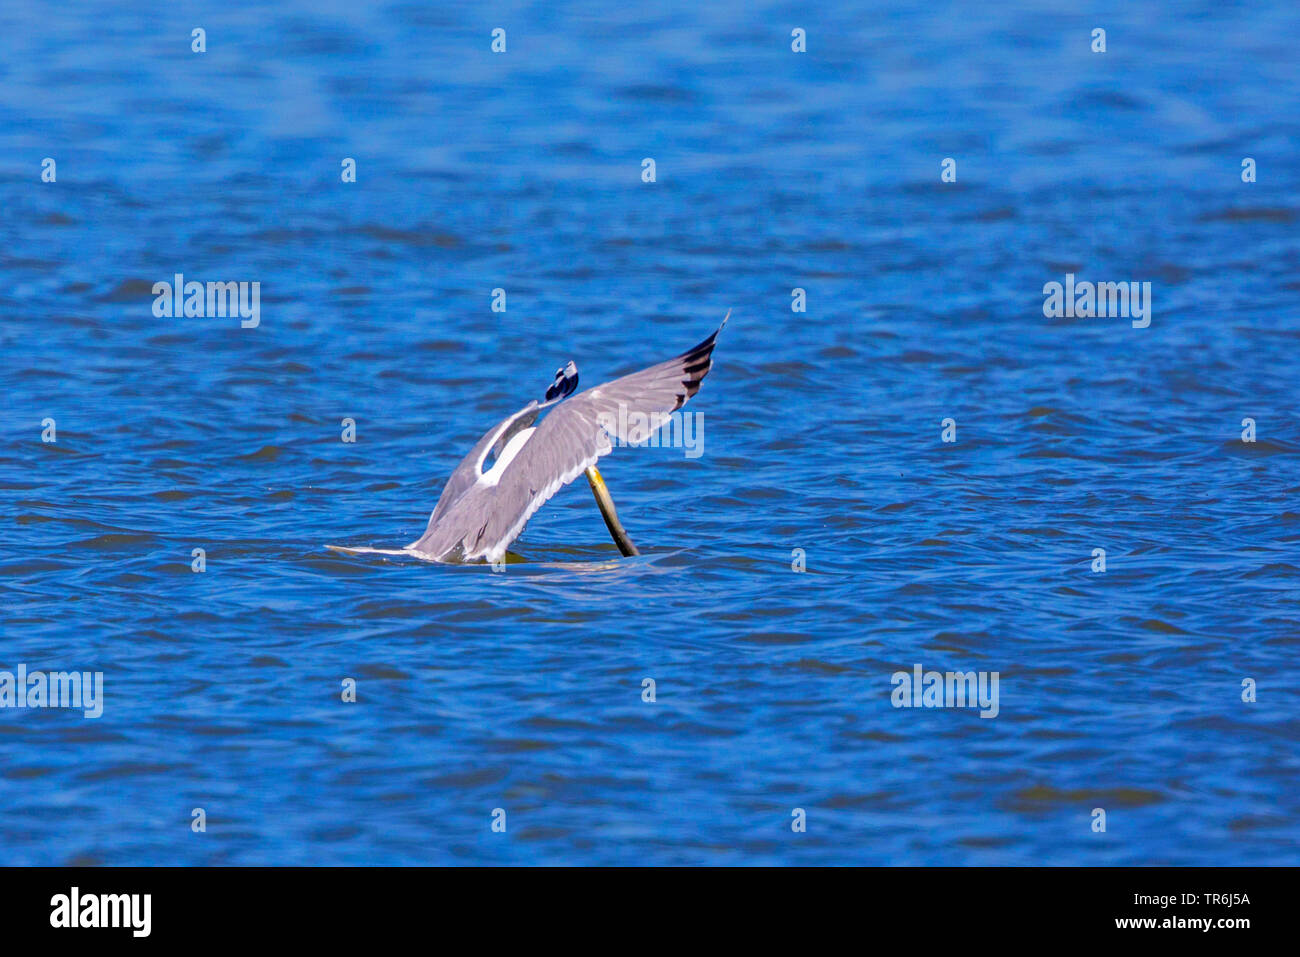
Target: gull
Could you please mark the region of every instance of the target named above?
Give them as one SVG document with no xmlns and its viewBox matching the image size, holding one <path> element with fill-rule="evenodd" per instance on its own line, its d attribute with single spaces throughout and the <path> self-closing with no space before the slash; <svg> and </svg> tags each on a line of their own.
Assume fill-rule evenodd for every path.
<svg viewBox="0 0 1300 957">
<path fill-rule="evenodd" d="M 730 316 L 729 311 L 716 331 L 697 345 L 675 357 L 576 394 L 578 366 L 571 361 L 557 371 L 541 402 L 534 400 L 487 431 L 451 473 L 421 537 L 403 549 L 326 547 L 349 554 L 373 553 L 409 555 L 427 560 L 452 563 L 487 562 L 498 565 L 533 514 L 563 487 L 585 473 L 609 531 L 624 556 L 639 554 L 620 522 L 596 462 L 611 451 L 615 439 L 624 444 L 642 443 L 696 392 L 712 366 L 711 356 L 718 336 Z"/>
</svg>

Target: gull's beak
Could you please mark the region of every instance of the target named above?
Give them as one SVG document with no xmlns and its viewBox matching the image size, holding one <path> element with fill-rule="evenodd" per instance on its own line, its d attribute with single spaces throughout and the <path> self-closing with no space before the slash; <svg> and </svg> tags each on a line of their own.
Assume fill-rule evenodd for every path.
<svg viewBox="0 0 1300 957">
<path fill-rule="evenodd" d="M 640 554 L 619 521 L 615 507 L 602 476 L 594 465 L 588 467 L 585 473 L 608 529 L 623 556 L 634 556 Z"/>
</svg>

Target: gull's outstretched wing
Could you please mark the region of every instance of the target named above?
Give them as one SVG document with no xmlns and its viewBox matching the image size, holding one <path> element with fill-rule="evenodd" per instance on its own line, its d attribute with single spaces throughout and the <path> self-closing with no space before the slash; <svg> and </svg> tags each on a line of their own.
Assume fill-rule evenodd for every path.
<svg viewBox="0 0 1300 957">
<path fill-rule="evenodd" d="M 532 401 L 522 409 L 498 423 L 483 436 L 453 471 L 447 481 L 431 516 L 426 531 L 426 536 L 444 513 L 483 477 L 483 466 L 490 453 L 500 455 L 509 442 L 515 435 L 531 426 L 541 412 L 572 394 L 578 382 L 578 372 L 574 363 L 570 362 L 557 371 L 555 380 L 547 390 L 543 402 Z"/>
<path fill-rule="evenodd" d="M 475 479 L 446 514 L 462 534 L 455 542 L 459 560 L 498 560 L 523 529 L 530 517 L 562 487 L 575 479 L 611 449 L 611 435 L 631 444 L 643 441 L 672 413 L 698 392 L 702 380 L 712 367 L 711 357 L 720 328 L 696 346 L 674 358 L 584 391 L 552 408 L 490 483 Z M 482 451 L 475 462 L 473 452 L 466 460 L 477 472 L 489 447 L 503 433 L 513 417 L 481 440 Z M 441 516 L 436 509 L 425 537 L 413 546 L 432 545 L 436 549 L 448 546 L 446 535 L 432 535 Z"/>
<path fill-rule="evenodd" d="M 448 508 L 476 483 L 482 474 L 482 465 L 491 450 L 499 449 L 503 439 L 507 439 L 517 431 L 532 425 L 539 413 L 539 403 L 534 400 L 525 407 L 496 425 L 483 436 L 450 475 L 431 515 L 427 531 L 431 529 Z"/>
</svg>

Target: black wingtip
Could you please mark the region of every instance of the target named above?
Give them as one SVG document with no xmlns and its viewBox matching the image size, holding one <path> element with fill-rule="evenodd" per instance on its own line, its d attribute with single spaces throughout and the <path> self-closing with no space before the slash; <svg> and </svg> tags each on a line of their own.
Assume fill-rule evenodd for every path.
<svg viewBox="0 0 1300 957">
<path fill-rule="evenodd" d="M 732 310 L 728 310 L 717 330 L 704 340 L 677 357 L 682 363 L 684 393 L 679 393 L 673 410 L 680 409 L 686 401 L 698 393 L 703 379 L 712 368 L 712 354 L 719 334 L 725 326 Z"/>
<path fill-rule="evenodd" d="M 552 402 L 570 395 L 575 391 L 578 383 L 578 372 L 575 362 L 569 361 L 565 366 L 557 371 L 555 380 L 547 389 L 545 395 L 545 401 Z"/>
<path fill-rule="evenodd" d="M 682 353 L 677 357 L 686 360 L 688 365 L 698 364 L 702 361 L 707 361 L 716 343 L 718 336 L 725 327 L 732 311 L 729 309 L 718 328 L 709 336 L 698 344 Z"/>
</svg>

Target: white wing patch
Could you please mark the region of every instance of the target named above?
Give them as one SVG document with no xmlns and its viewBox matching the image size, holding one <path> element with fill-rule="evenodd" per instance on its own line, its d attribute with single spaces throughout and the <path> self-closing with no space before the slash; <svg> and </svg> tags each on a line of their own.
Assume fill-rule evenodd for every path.
<svg viewBox="0 0 1300 957">
<path fill-rule="evenodd" d="M 500 542 L 493 543 L 480 553 L 489 562 L 497 562 L 503 559 L 509 547 L 522 532 L 532 515 L 561 488 L 574 480 L 599 459 L 598 453 L 583 461 L 570 471 L 554 480 L 532 498 L 524 512 Z"/>
<path fill-rule="evenodd" d="M 514 434 L 494 463 L 491 469 L 484 473 L 477 484 L 491 486 L 496 486 L 500 481 L 506 469 L 536 431 L 536 427 L 531 427 Z"/>
</svg>

